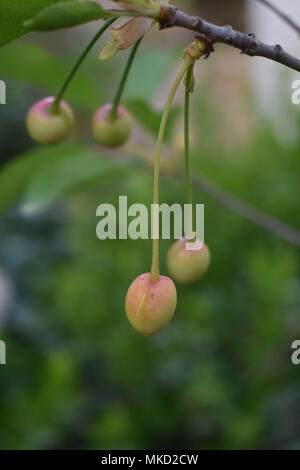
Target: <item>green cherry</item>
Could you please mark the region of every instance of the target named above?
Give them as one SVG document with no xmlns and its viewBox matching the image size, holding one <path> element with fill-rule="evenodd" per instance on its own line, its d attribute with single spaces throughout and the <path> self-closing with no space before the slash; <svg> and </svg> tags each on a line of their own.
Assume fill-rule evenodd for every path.
<svg viewBox="0 0 300 470">
<path fill-rule="evenodd" d="M 56 111 L 53 110 L 53 104 L 56 98 L 48 97 L 34 104 L 27 114 L 26 122 L 28 131 L 32 139 L 42 145 L 53 145 L 58 143 L 65 139 L 68 136 L 72 129 L 74 124 L 74 117 L 73 112 L 69 105 L 65 101 L 61 101 L 58 106 Z"/>
<path fill-rule="evenodd" d="M 128 111 L 123 107 L 119 106 L 116 111 L 116 115 L 113 115 L 112 110 L 112 104 L 106 104 L 99 109 L 94 115 L 93 120 L 93 134 L 96 141 L 104 146 L 114 148 L 123 145 L 130 137 L 132 129 L 132 118 Z"/>
<path fill-rule="evenodd" d="M 208 269 L 210 264 L 210 253 L 207 246 L 199 240 L 191 243 L 190 250 L 186 238 L 182 238 L 174 243 L 169 250 L 167 256 L 167 262 L 168 270 L 173 279 L 179 283 L 186 284 L 190 284 L 195 282 L 202 278 Z"/>
</svg>

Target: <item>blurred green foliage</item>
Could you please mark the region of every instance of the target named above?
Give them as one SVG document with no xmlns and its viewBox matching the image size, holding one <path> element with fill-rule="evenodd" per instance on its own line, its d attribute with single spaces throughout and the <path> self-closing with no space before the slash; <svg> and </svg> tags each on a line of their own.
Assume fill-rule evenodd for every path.
<svg viewBox="0 0 300 470">
<path fill-rule="evenodd" d="M 124 314 L 124 299 L 128 286 L 136 276 L 150 269 L 151 241 L 99 241 L 96 237 L 96 207 L 103 202 L 118 203 L 118 195 L 128 195 L 128 204 L 138 202 L 150 205 L 152 195 L 152 175 L 142 159 L 127 152 L 108 154 L 90 142 L 84 124 L 80 123 L 77 134 L 83 137 L 50 149 L 31 148 L 5 164 L 0 172 L 0 260 L 12 279 L 15 289 L 14 303 L 0 334 L 7 344 L 7 365 L 0 368 L 0 449 L 193 449 L 300 448 L 299 398 L 300 384 L 299 370 L 290 361 L 291 343 L 300 333 L 300 300 L 299 251 L 224 209 L 199 191 L 195 190 L 195 202 L 205 203 L 206 239 L 212 254 L 212 264 L 206 278 L 191 287 L 178 287 L 178 307 L 172 324 L 154 338 L 145 339 L 132 330 Z M 195 172 L 206 176 L 219 185 L 299 229 L 300 170 L 299 139 L 284 147 L 263 124 L 248 146 L 231 151 L 225 149 L 213 126 L 219 110 L 211 108 L 209 98 L 198 92 L 192 101 L 196 111 L 192 163 Z M 0 109 L 4 126 L 0 131 L 1 145 L 9 153 L 15 120 L 24 119 L 26 106 L 42 92 L 53 92 L 68 65 L 53 57 L 48 62 L 49 52 L 31 43 L 18 43 L 0 51 L 3 78 L 11 79 L 25 93 L 16 93 L 9 110 Z M 149 97 L 157 90 L 174 61 L 174 52 L 148 50 L 139 56 L 126 94 L 131 109 L 150 135 L 155 133 L 159 114 L 151 108 Z M 124 59 L 103 66 L 102 80 L 110 85 L 98 95 L 93 85 L 98 65 L 94 55 L 67 96 L 84 113 L 108 97 L 117 81 Z M 184 202 L 185 194 L 183 183 L 171 175 L 162 178 L 161 200 L 167 203 Z M 8 59 L 22 50 L 32 67 L 27 69 Z M 161 241 L 162 273 L 166 272 L 165 256 L 170 242 Z M 19 138 L 26 149 L 29 145 L 23 128 Z M 169 128 L 169 145 L 173 145 L 174 128 Z M 154 149 L 155 142 L 149 137 L 148 151 Z M 40 59 L 43 66 L 40 74 L 36 72 Z"/>
<path fill-rule="evenodd" d="M 26 0 L 26 3 L 22 0 L 2 0 L 0 7 L 0 29 L 1 33 L 0 38 L 0 47 L 28 33 L 28 29 L 24 27 L 23 22 L 37 15 L 42 10 L 50 5 L 60 2 L 61 3 L 70 0 Z"/>
</svg>

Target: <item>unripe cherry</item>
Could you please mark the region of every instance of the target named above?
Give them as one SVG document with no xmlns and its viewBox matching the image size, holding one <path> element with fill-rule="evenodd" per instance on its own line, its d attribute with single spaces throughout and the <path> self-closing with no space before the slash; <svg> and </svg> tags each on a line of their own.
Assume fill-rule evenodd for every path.
<svg viewBox="0 0 300 470">
<path fill-rule="evenodd" d="M 134 329 L 145 336 L 151 336 L 157 333 L 165 327 L 171 320 L 176 309 L 177 299 L 176 287 L 171 279 L 165 276 L 160 276 L 160 279 L 156 281 L 151 279 L 150 272 L 137 277 L 130 286 L 126 295 L 125 308 L 127 317 Z"/>
<path fill-rule="evenodd" d="M 206 272 L 210 264 L 210 253 L 207 246 L 199 240 L 195 241 L 194 249 L 186 249 L 189 247 L 185 244 L 188 243 L 186 238 L 182 238 L 174 243 L 169 250 L 167 256 L 167 263 L 169 272 L 174 279 L 176 281 L 183 284 L 190 284 L 200 279 Z"/>
<path fill-rule="evenodd" d="M 74 124 L 74 117 L 73 112 L 69 105 L 64 101 L 60 102 L 57 112 L 54 112 L 51 108 L 55 100 L 55 97 L 48 97 L 34 104 L 27 114 L 26 122 L 28 131 L 33 140 L 43 145 L 51 145 L 59 143 L 65 138 L 66 138 L 72 129 Z"/>
<path fill-rule="evenodd" d="M 103 106 L 94 114 L 92 128 L 93 126 L 93 134 L 96 141 L 102 145 L 113 148 L 123 145 L 130 137 L 132 129 L 132 117 L 126 109 L 120 106 L 117 109 L 116 116 L 112 116 L 111 112 L 112 108 L 112 104 L 107 104 Z"/>
</svg>

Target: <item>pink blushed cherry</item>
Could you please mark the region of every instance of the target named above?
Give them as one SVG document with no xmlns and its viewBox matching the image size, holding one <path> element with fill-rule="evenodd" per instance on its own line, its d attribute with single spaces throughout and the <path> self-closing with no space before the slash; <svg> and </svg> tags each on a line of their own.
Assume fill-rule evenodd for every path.
<svg viewBox="0 0 300 470">
<path fill-rule="evenodd" d="M 58 143 L 65 139 L 68 136 L 72 129 L 74 124 L 74 115 L 72 110 L 68 104 L 64 101 L 61 101 L 58 106 L 57 110 L 53 110 L 54 97 L 48 97 L 38 102 L 32 106 L 27 115 L 26 122 L 28 131 L 32 139 L 42 145 L 53 145 Z"/>
<path fill-rule="evenodd" d="M 132 117 L 126 109 L 120 106 L 117 108 L 115 116 L 111 113 L 113 107 L 110 103 L 103 106 L 94 114 L 92 126 L 94 139 L 103 146 L 114 148 L 123 145 L 130 137 L 132 130 Z"/>
<path fill-rule="evenodd" d="M 163 329 L 171 320 L 175 311 L 177 303 L 177 297 L 176 288 L 172 280 L 165 276 L 160 276 L 159 280 L 152 280 L 150 273 L 145 273 L 136 278 L 130 286 L 127 292 L 125 304 L 125 308 L 127 317 L 134 329 L 145 336 L 150 336 L 154 335 Z"/>
</svg>

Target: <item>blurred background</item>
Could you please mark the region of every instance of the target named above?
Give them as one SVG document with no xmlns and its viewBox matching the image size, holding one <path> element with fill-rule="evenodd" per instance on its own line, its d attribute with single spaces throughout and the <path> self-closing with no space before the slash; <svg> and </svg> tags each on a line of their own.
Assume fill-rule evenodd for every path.
<svg viewBox="0 0 300 470">
<path fill-rule="evenodd" d="M 127 59 L 128 50 L 105 64 L 97 59 L 105 38 L 96 45 L 65 96 L 77 113 L 76 129 L 69 141 L 53 148 L 39 148 L 28 137 L 24 123 L 27 111 L 34 102 L 57 91 L 75 60 L 99 25 L 93 24 L 54 33 L 32 34 L 0 49 L 0 78 L 7 83 L 7 104 L 0 107 L 0 338 L 7 343 L 7 365 L 0 367 L 0 449 L 300 449 L 300 368 L 291 364 L 291 342 L 300 337 L 300 293 L 299 250 L 224 208 L 199 189 L 194 189 L 195 202 L 205 204 L 205 236 L 213 257 L 210 270 L 200 283 L 184 288 L 178 285 L 178 307 L 172 323 L 156 337 L 144 339 L 131 328 L 124 313 L 124 299 L 129 284 L 140 274 L 150 270 L 151 241 L 99 241 L 96 237 L 96 207 L 103 202 L 117 204 L 119 195 L 128 195 L 128 203 L 152 204 L 152 161 L 160 114 L 183 52 L 193 37 L 190 32 L 177 29 L 149 33 L 142 44 L 122 100 L 137 120 L 133 138 L 121 151 L 111 152 L 94 144 L 90 130 L 91 114 L 101 105 L 112 99 Z M 192 100 L 192 162 L 193 172 L 300 231 L 299 209 L 300 189 L 300 109 L 291 102 L 291 83 L 299 75 L 261 58 L 250 58 L 227 46 L 219 45 L 209 59 L 197 64 L 197 85 Z M 299 37 L 257 0 L 173 1 L 178 6 L 218 24 L 230 24 L 236 29 L 256 33 L 261 40 L 282 44 L 290 53 L 299 54 Z M 162 162 L 161 201 L 185 203 L 184 183 L 173 174 L 183 161 L 182 88 L 172 113 Z M 300 22 L 299 1 L 273 1 Z M 171 242 L 161 241 L 161 272 L 166 273 L 165 257 Z"/>
</svg>

